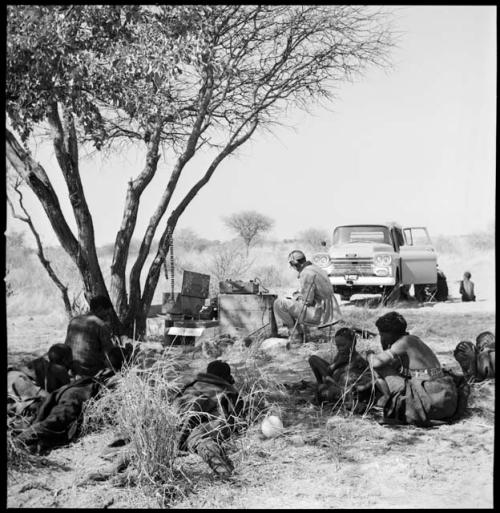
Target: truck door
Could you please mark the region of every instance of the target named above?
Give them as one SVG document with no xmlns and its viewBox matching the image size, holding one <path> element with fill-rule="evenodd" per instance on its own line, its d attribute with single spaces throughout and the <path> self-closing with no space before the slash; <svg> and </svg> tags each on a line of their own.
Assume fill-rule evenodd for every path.
<svg viewBox="0 0 500 513">
<path fill-rule="evenodd" d="M 402 284 L 435 284 L 437 281 L 437 256 L 426 228 L 424 227 L 409 227 L 403 228 L 404 240 L 405 244 L 400 247 L 402 278 Z"/>
</svg>

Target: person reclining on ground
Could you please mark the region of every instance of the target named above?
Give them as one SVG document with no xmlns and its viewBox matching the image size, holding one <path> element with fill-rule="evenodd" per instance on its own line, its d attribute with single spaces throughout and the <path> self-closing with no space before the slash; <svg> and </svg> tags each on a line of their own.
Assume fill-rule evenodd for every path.
<svg viewBox="0 0 500 513">
<path fill-rule="evenodd" d="M 222 446 L 223 441 L 242 426 L 243 404 L 239 397 L 238 391 L 234 386 L 234 381 L 229 364 L 216 359 L 208 364 L 206 373 L 199 373 L 193 381 L 186 385 L 178 395 L 176 402 L 183 417 L 182 426 L 179 433 L 178 444 L 179 450 L 192 452 L 199 455 L 217 475 L 224 477 L 230 475 L 234 469 L 233 463 L 227 456 Z"/>
<path fill-rule="evenodd" d="M 39 357 L 21 367 L 9 366 L 7 370 L 7 411 L 9 416 L 15 419 L 16 426 L 19 427 L 31 421 L 36 414 L 38 408 L 43 400 L 53 391 L 69 383 L 70 379 L 69 371 L 72 363 L 72 353 L 69 347 L 61 343 L 50 346 L 47 356 Z"/>
<path fill-rule="evenodd" d="M 81 415 L 84 405 L 90 398 L 95 397 L 105 384 L 109 385 L 110 380 L 123 363 L 123 355 L 120 347 L 116 347 L 108 352 L 108 367 L 102 370 L 95 375 L 79 378 L 68 384 L 54 391 L 45 398 L 38 411 L 34 422 L 23 431 L 12 433 L 30 449 L 44 452 L 57 446 L 67 444 L 77 436 L 82 419 Z"/>
<path fill-rule="evenodd" d="M 113 309 L 113 307 L 109 299 L 103 296 L 96 296 L 90 300 L 90 312 L 73 318 L 68 325 L 65 344 L 72 349 L 73 357 L 73 372 L 80 377 L 87 376 L 92 376 L 107 367 L 106 355 L 115 345 L 112 340 L 112 333 L 110 327 L 110 320 Z"/>
<path fill-rule="evenodd" d="M 384 419 L 390 422 L 428 426 L 434 421 L 450 420 L 456 414 L 459 403 L 457 386 L 453 377 L 443 370 L 436 355 L 421 339 L 406 332 L 407 322 L 398 312 L 389 312 L 378 319 L 375 323 L 379 331 L 383 352 L 368 355 L 368 362 L 387 386 L 382 392 L 386 394 L 384 409 Z"/>
<path fill-rule="evenodd" d="M 372 392 L 372 377 L 370 373 L 368 363 L 356 350 L 357 335 L 351 328 L 343 327 L 336 331 L 334 340 L 337 351 L 332 364 L 314 354 L 308 360 L 318 384 L 317 402 L 341 403 L 352 405 L 358 403 L 364 407 L 369 400 Z"/>
<path fill-rule="evenodd" d="M 233 472 L 234 468 L 232 461 L 228 458 L 222 445 L 232 434 L 238 431 L 246 425 L 244 418 L 244 405 L 234 385 L 234 381 L 229 364 L 216 359 L 208 364 L 206 373 L 198 373 L 194 380 L 185 385 L 176 395 L 173 404 L 179 415 L 180 428 L 176 443 L 178 451 L 198 454 L 219 477 L 227 477 Z M 130 437 L 123 433 L 118 433 L 105 450 L 108 456 L 116 451 L 117 460 L 107 469 L 91 475 L 100 480 L 106 479 L 124 470 L 131 463 L 131 455 L 126 446 L 131 443 Z"/>
<path fill-rule="evenodd" d="M 469 341 L 462 341 L 458 343 L 454 351 L 454 356 L 462 369 L 464 375 L 468 382 L 480 382 L 486 379 L 495 379 L 495 335 L 487 330 L 479 334 L 476 339 L 476 345 Z"/>
</svg>

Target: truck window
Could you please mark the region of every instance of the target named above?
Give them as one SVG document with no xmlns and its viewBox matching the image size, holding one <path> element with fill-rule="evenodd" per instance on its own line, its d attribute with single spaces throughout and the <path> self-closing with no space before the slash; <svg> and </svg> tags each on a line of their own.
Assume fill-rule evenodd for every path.
<svg viewBox="0 0 500 513">
<path fill-rule="evenodd" d="M 404 228 L 404 234 L 405 240 L 407 245 L 415 246 L 419 246 L 431 244 L 428 234 L 425 228 L 415 227 L 417 228 Z"/>
<path fill-rule="evenodd" d="M 358 226 L 342 226 L 335 228 L 333 236 L 333 244 L 357 243 L 360 242 L 392 244 L 388 228 L 385 226 L 364 226 L 360 225 Z"/>
</svg>

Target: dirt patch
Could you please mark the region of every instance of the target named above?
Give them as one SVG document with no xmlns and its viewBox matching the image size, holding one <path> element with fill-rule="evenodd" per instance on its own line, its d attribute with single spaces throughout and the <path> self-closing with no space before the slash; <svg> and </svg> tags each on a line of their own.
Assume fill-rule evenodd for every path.
<svg viewBox="0 0 500 513">
<path fill-rule="evenodd" d="M 85 436 L 71 445 L 57 449 L 38 461 L 37 465 L 22 471 L 9 471 L 7 507 L 155 508 L 165 505 L 182 508 L 491 508 L 493 504 L 494 380 L 473 386 L 467 417 L 456 423 L 428 429 L 379 425 L 375 415 L 357 416 L 329 412 L 312 405 L 298 389 L 290 389 L 287 401 L 279 405 L 286 431 L 281 437 L 265 440 L 256 425 L 231 443 L 229 453 L 236 466 L 235 475 L 228 481 L 217 480 L 206 465 L 195 455 L 183 457 L 183 467 L 192 484 L 191 489 L 167 504 L 153 492 L 119 481 L 89 482 L 85 477 L 110 463 L 100 455 L 113 435 L 110 431 Z M 459 340 L 473 340 L 481 330 L 495 330 L 494 302 L 474 304 L 450 303 L 401 310 L 407 320 L 410 332 L 420 336 L 435 350 L 444 365 L 456 367 L 452 352 Z M 306 359 L 313 353 L 331 359 L 333 352 L 330 344 L 309 343 L 281 354 L 270 356 L 237 342 L 226 348 L 221 357 L 233 365 L 235 377 L 251 364 L 280 381 L 287 384 L 314 380 Z M 27 358 L 44 353 L 52 343 L 64 340 L 65 324 L 51 325 L 46 318 L 8 318 L 8 363 L 20 363 Z M 190 348 L 174 348 L 177 360 L 186 377 L 205 369 L 210 357 Z M 352 324 L 374 330 L 374 320 L 389 309 L 345 307 L 345 316 Z M 378 339 L 360 341 L 358 350 L 378 349 Z M 149 357 L 153 360 L 161 353 L 151 344 Z"/>
</svg>

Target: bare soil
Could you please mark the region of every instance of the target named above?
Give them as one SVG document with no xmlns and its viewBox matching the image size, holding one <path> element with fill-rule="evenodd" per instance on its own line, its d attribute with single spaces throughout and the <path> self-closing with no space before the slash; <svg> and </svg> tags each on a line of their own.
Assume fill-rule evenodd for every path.
<svg viewBox="0 0 500 513">
<path fill-rule="evenodd" d="M 307 402 L 307 390 L 292 392 L 287 403 L 277 405 L 286 428 L 284 434 L 274 439 L 264 439 L 256 425 L 231 444 L 229 453 L 236 466 L 235 475 L 228 481 L 219 481 L 196 455 L 184 456 L 184 468 L 192 484 L 189 491 L 168 500 L 155 493 L 115 480 L 97 482 L 87 480 L 89 474 L 110 464 L 100 454 L 114 435 L 109 431 L 87 435 L 68 446 L 59 448 L 29 464 L 25 469 L 8 469 L 7 507 L 152 508 L 164 507 L 195 508 L 493 508 L 493 457 L 495 380 L 474 385 L 466 418 L 455 423 L 427 429 L 381 425 L 373 414 L 362 416 L 323 410 Z M 473 340 L 482 331 L 495 329 L 495 305 L 493 300 L 470 304 L 453 301 L 426 305 L 402 304 L 397 308 L 407 319 L 410 332 L 422 337 L 435 350 L 444 366 L 459 368 L 451 354 L 459 340 Z M 307 356 L 316 354 L 331 358 L 331 344 L 307 343 L 301 347 L 271 356 L 259 353 L 237 342 L 220 356 L 233 366 L 235 377 L 251 358 L 263 371 L 284 383 L 312 382 L 313 377 L 307 363 Z M 12 317 L 8 320 L 8 359 L 10 364 L 18 364 L 44 353 L 52 343 L 64 341 L 65 324 L 45 317 Z M 384 308 L 373 308 L 368 303 L 342 306 L 346 318 L 355 325 L 375 331 L 374 320 L 388 310 Z M 204 369 L 211 358 L 206 353 L 178 348 L 178 357 L 188 376 Z M 378 349 L 378 339 L 360 341 L 359 350 Z"/>
</svg>

